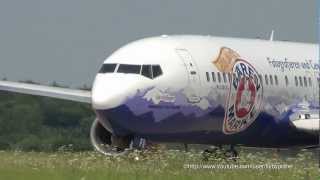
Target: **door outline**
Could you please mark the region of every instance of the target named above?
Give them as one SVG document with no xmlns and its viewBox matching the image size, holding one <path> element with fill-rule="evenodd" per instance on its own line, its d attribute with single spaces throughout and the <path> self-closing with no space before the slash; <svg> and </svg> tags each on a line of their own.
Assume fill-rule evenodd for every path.
<svg viewBox="0 0 320 180">
<path fill-rule="evenodd" d="M 201 87 L 201 81 L 199 73 L 198 67 L 189 51 L 185 49 L 178 48 L 177 50 L 176 48 L 176 52 L 182 61 L 186 69 L 186 70 L 188 77 L 188 85 L 192 90 L 190 91 L 192 91 L 188 96 L 188 101 L 191 103 L 197 103 L 201 101 L 201 98 L 199 97 L 199 93 L 197 89 Z"/>
<path fill-rule="evenodd" d="M 313 102 L 318 103 L 319 103 L 319 94 L 320 86 L 319 81 L 320 77 L 320 73 L 316 71 L 315 70 L 312 74 L 311 80 L 312 78 L 312 84 L 313 98 Z"/>
</svg>

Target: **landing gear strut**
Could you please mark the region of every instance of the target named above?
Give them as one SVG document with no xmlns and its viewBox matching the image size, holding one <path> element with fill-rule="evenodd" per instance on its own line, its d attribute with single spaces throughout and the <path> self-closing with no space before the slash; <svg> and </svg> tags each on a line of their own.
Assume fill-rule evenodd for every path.
<svg viewBox="0 0 320 180">
<path fill-rule="evenodd" d="M 129 147 L 130 139 L 129 137 L 123 137 L 112 135 L 111 138 L 111 145 L 115 151 L 120 152 L 121 152 L 128 148 Z"/>
<path fill-rule="evenodd" d="M 221 146 L 217 146 L 217 147 L 214 146 L 208 149 L 204 150 L 203 154 L 202 154 L 204 162 L 205 161 L 207 161 L 212 158 L 213 159 L 223 158 L 224 159 L 230 159 L 235 161 L 238 156 L 238 152 L 235 150 L 234 145 L 230 145 L 230 149 L 225 149 Z"/>
<path fill-rule="evenodd" d="M 238 156 L 238 152 L 235 150 L 234 145 L 230 145 L 230 149 L 226 150 L 225 155 L 227 158 L 234 160 L 236 160 L 236 159 Z"/>
<path fill-rule="evenodd" d="M 222 152 L 223 152 L 222 146 L 212 146 L 208 149 L 205 149 L 202 154 L 204 162 L 205 161 L 207 161 L 211 159 L 215 159 L 220 158 L 224 156 Z"/>
<path fill-rule="evenodd" d="M 132 149 L 136 149 L 141 150 L 146 148 L 147 144 L 146 139 L 138 137 L 133 137 L 132 139 L 129 147 Z"/>
</svg>

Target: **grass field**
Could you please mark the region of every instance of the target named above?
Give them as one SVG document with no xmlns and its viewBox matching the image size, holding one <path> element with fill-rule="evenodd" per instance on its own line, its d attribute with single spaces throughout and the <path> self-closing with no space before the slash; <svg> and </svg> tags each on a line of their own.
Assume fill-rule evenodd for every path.
<svg viewBox="0 0 320 180">
<path fill-rule="evenodd" d="M 182 180 L 192 180 L 190 179 L 211 180 L 262 180 L 266 179 L 279 180 L 293 179 L 320 180 L 320 174 L 317 154 L 307 151 L 302 151 L 292 157 L 284 157 L 270 151 L 262 153 L 260 151 L 252 153 L 244 150 L 240 151 L 240 156 L 236 161 L 224 158 L 221 156 L 211 157 L 205 162 L 200 152 L 196 151 L 187 152 L 174 150 L 156 150 L 158 151 L 136 152 L 132 152 L 128 155 L 115 157 L 107 157 L 94 152 L 79 152 L 75 153 L 63 151 L 55 153 L 23 152 L 16 152 L 0 151 L 0 180 L 105 180 L 109 179 L 130 180 L 154 180 L 152 179 L 167 180 L 173 179 Z M 275 169 L 275 165 L 282 165 L 280 169 Z"/>
</svg>

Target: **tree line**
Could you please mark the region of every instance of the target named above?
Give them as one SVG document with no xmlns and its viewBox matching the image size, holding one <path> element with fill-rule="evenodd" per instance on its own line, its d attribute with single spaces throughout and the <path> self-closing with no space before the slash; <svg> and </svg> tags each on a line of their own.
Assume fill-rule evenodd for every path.
<svg viewBox="0 0 320 180">
<path fill-rule="evenodd" d="M 0 91 L 0 150 L 11 150 L 34 151 L 54 151 L 62 149 L 66 149 L 75 151 L 90 150 L 92 149 L 89 138 L 90 127 L 95 117 L 94 113 L 89 104 L 80 103 L 38 96 L 26 95 L 8 92 Z M 56 82 L 54 86 L 59 86 Z"/>
</svg>

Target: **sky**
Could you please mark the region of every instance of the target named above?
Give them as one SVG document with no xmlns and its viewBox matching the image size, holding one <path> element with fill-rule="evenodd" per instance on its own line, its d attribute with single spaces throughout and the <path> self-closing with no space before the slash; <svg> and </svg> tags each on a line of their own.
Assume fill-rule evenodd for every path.
<svg viewBox="0 0 320 180">
<path fill-rule="evenodd" d="M 89 0 L 30 0 L 26 1 L 18 0 L 0 0 L 0 78 L 6 78 L 13 81 L 24 80 L 32 80 L 44 84 L 48 84 L 54 81 L 72 87 L 79 87 L 85 84 L 91 86 L 95 75 L 103 61 L 115 50 L 132 41 L 151 36 L 158 36 L 164 34 L 193 34 L 250 38 L 269 38 L 271 30 L 275 29 L 274 40 L 284 40 L 317 43 L 317 0 L 191 0 Z"/>
</svg>

